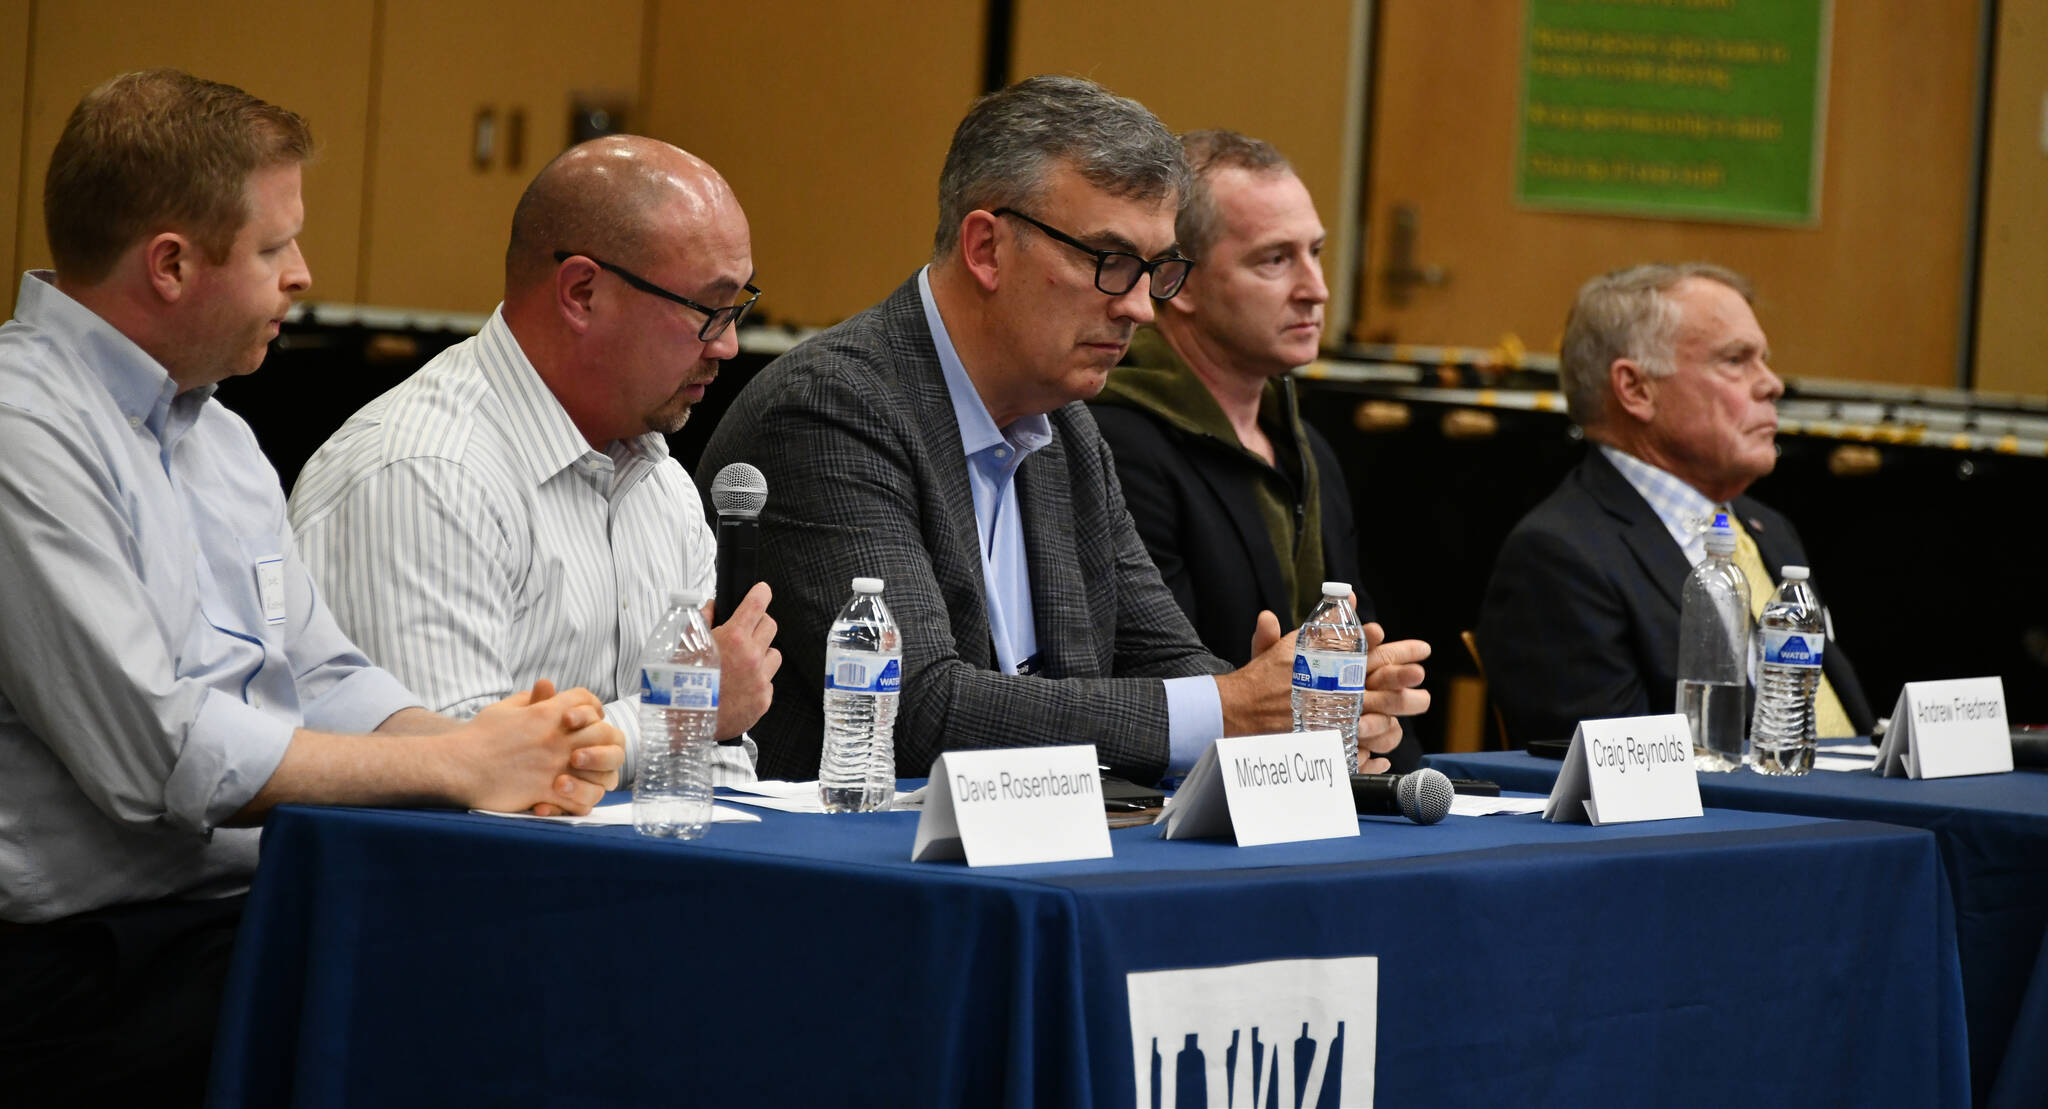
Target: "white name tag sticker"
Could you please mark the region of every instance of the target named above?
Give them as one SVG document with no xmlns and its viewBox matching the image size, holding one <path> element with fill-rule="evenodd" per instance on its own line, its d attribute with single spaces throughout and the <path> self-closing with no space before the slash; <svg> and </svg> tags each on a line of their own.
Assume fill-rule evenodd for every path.
<svg viewBox="0 0 2048 1109">
<path fill-rule="evenodd" d="M 1998 676 L 1908 683 L 1902 689 L 1873 771 L 1887 777 L 1903 776 L 1926 779 L 2013 771 L 2012 751 L 2002 681 Z"/>
<path fill-rule="evenodd" d="M 257 560 L 254 566 L 258 594 L 266 625 L 281 625 L 287 621 L 287 605 L 284 575 L 284 561 L 281 556 Z"/>
<path fill-rule="evenodd" d="M 934 763 L 911 854 L 913 862 L 963 858 L 973 867 L 1110 857 L 1112 852 L 1093 745 L 945 752 Z"/>
<path fill-rule="evenodd" d="M 1682 714 L 1582 721 L 1576 730 L 1562 769 L 1544 809 L 1544 819 L 1557 822 L 1589 821 L 1595 825 L 1702 816 L 1703 811 L 1693 759 L 1690 729 Z"/>
<path fill-rule="evenodd" d="M 1162 838 L 1176 839 L 1233 834 L 1239 847 L 1359 835 L 1359 830 L 1341 738 L 1333 730 L 1218 739 L 1207 748 L 1161 816 Z"/>
</svg>

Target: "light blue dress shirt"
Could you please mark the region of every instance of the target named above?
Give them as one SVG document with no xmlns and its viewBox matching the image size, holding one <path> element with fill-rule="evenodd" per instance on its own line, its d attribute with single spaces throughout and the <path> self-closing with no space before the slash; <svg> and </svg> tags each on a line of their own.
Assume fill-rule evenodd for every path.
<svg viewBox="0 0 2048 1109">
<path fill-rule="evenodd" d="M 1693 566 L 1697 566 L 1705 557 L 1704 534 L 1720 506 L 1679 477 L 1612 446 L 1602 444 L 1598 447 L 1622 475 L 1644 498 Z"/>
<path fill-rule="evenodd" d="M 932 295 L 927 267 L 918 273 L 919 293 L 960 430 L 979 531 L 985 599 L 998 663 L 1003 673 L 1014 674 L 1037 653 L 1037 645 L 1024 533 L 1014 477 L 1026 456 L 1052 442 L 1049 416 L 1042 413 L 1023 417 L 999 430 L 961 362 Z M 1209 743 L 1223 734 L 1220 697 L 1213 677 L 1198 675 L 1163 680 L 1167 699 L 1170 749 L 1168 775 L 1188 771 Z"/>
<path fill-rule="evenodd" d="M 23 278 L 15 319 L 0 328 L 0 745 L 0 782 L 11 801 L 0 805 L 0 919 L 37 922 L 109 905 L 173 896 L 215 896 L 244 887 L 255 865 L 257 831 L 216 827 L 248 804 L 274 772 L 297 726 L 361 734 L 417 700 L 394 677 L 371 666 L 335 625 L 294 550 L 278 479 L 246 424 L 198 388 L 180 395 L 162 365 L 40 273 Z"/>
</svg>

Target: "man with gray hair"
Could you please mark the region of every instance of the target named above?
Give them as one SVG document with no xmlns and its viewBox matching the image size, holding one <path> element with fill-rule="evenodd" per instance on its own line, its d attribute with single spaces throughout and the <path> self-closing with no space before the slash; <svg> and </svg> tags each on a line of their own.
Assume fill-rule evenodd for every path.
<svg viewBox="0 0 2048 1109">
<path fill-rule="evenodd" d="M 1776 400 L 1782 393 L 1745 278 L 1718 266 L 1690 264 L 1641 266 L 1596 277 L 1582 287 L 1568 321 L 1559 361 L 1568 410 L 1593 445 L 1577 468 L 1513 530 L 1498 555 L 1476 629 L 1492 693 L 1515 742 L 1569 737 L 1580 720 L 1674 712 L 1681 589 L 1691 567 L 1705 557 L 1702 533 L 1716 511 L 1730 511 L 1756 610 L 1769 598 L 1781 566 L 1808 562 L 1791 522 L 1743 492 L 1775 466 Z M 1849 660 L 1831 642 L 1824 656 L 1825 678 L 1816 707 L 1822 736 L 1868 735 L 1873 718 Z"/>
<path fill-rule="evenodd" d="M 726 414 L 705 453 L 703 473 L 741 459 L 761 467 L 772 492 L 762 518 L 761 568 L 780 604 L 786 656 L 772 708 L 756 729 L 764 776 L 813 777 L 819 766 L 824 636 L 856 575 L 883 577 L 886 601 L 902 628 L 905 655 L 896 738 L 898 773 L 921 775 L 942 750 L 1090 742 L 1111 770 L 1141 782 L 1186 769 L 1217 736 L 1288 730 L 1292 640 L 1271 630 L 1238 670 L 1205 651 L 1158 575 L 1127 514 L 1108 451 L 1081 401 L 1097 393 L 1138 327 L 1179 290 L 1191 264 L 1174 249 L 1174 220 L 1188 181 L 1178 143 L 1146 109 L 1081 79 L 1038 76 L 980 99 L 957 128 L 942 174 L 934 260 L 883 302 L 803 344 L 753 379 Z M 1426 708 L 1419 657 L 1392 643 L 1377 650 L 1359 742 L 1365 754 L 1390 748 L 1401 734 L 1392 717 Z"/>
</svg>

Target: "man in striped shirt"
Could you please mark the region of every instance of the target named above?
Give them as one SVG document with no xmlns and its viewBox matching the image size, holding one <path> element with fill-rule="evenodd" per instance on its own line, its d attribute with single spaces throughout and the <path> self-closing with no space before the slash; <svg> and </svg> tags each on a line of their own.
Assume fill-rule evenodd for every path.
<svg viewBox="0 0 2048 1109">
<path fill-rule="evenodd" d="M 641 650 L 673 590 L 712 591 L 716 546 L 696 490 L 665 444 L 738 346 L 735 324 L 755 295 L 748 223 L 731 189 L 712 167 L 672 145 L 620 135 L 575 146 L 541 170 L 514 210 L 503 302 L 476 337 L 456 345 L 352 417 L 304 467 L 291 498 L 291 524 L 339 623 L 366 651 L 444 713 L 465 716 L 544 675 L 586 686 L 605 701 L 605 715 L 627 738 L 626 780 L 635 767 L 637 672 Z M 715 783 L 753 779 L 753 748 L 743 734 L 766 710 L 779 657 L 764 583 L 717 630 L 722 674 Z"/>
</svg>

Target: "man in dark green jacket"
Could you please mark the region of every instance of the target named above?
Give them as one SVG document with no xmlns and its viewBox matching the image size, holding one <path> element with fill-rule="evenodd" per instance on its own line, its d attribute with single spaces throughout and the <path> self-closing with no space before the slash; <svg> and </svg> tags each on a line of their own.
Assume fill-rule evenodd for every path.
<svg viewBox="0 0 2048 1109">
<path fill-rule="evenodd" d="M 1199 130 L 1181 139 L 1196 182 L 1176 225 L 1179 248 L 1198 261 L 1177 298 L 1160 304 L 1155 325 L 1137 333 L 1127 364 L 1114 372 L 1092 410 L 1113 454 L 1126 501 L 1159 572 L 1211 652 L 1240 664 L 1247 658 L 1258 621 L 1272 618 L 1283 628 L 1297 627 L 1318 601 L 1324 580 L 1360 581 L 1357 534 L 1340 464 L 1326 440 L 1299 417 L 1290 371 L 1318 357 L 1327 293 L 1319 258 L 1326 236 L 1307 191 L 1284 158 L 1267 143 L 1231 132 Z M 1397 771 L 1412 768 L 1420 753 L 1411 735 L 1391 757 Z M 1362 620 L 1374 619 L 1374 602 L 1361 590 L 1356 598 Z"/>
</svg>

